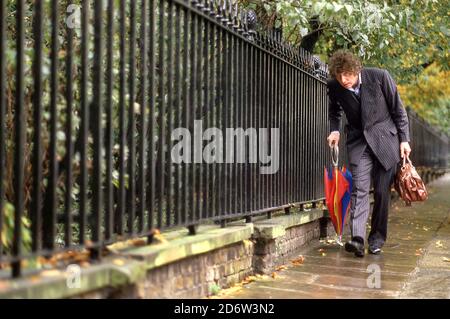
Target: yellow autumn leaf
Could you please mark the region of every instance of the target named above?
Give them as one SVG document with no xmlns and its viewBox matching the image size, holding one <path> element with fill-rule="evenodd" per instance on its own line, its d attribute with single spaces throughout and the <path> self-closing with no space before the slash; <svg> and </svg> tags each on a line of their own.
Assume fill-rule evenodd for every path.
<svg viewBox="0 0 450 319">
<path fill-rule="evenodd" d="M 118 266 L 123 266 L 125 264 L 124 260 L 120 259 L 115 259 L 113 260 L 113 264 L 114 264 Z"/>
<path fill-rule="evenodd" d="M 445 246 L 443 244 L 440 240 L 436 242 L 436 248 L 442 248 Z"/>
<path fill-rule="evenodd" d="M 137 238 L 137 239 L 132 240 L 132 244 L 135 246 L 143 246 L 147 245 L 147 241 L 141 238 Z"/>
<path fill-rule="evenodd" d="M 164 237 L 162 234 L 155 234 L 154 236 L 153 234 L 153 239 L 160 243 L 166 243 L 168 242 Z"/>
<path fill-rule="evenodd" d="M 63 273 L 59 270 L 54 269 L 52 270 L 45 270 L 40 273 L 41 276 L 46 277 L 53 277 L 61 275 Z"/>
<path fill-rule="evenodd" d="M 274 270 L 279 271 L 287 269 L 287 266 L 283 265 L 278 267 Z"/>
<path fill-rule="evenodd" d="M 224 296 L 235 293 L 241 290 L 242 290 L 242 286 L 238 285 L 237 285 L 230 287 L 231 288 L 221 290 L 218 294 L 218 296 Z"/>
</svg>

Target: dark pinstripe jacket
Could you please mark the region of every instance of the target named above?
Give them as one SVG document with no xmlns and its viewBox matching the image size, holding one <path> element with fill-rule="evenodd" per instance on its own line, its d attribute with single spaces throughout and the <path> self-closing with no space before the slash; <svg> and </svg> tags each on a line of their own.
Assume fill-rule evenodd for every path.
<svg viewBox="0 0 450 319">
<path fill-rule="evenodd" d="M 382 165 L 387 170 L 400 161 L 400 142 L 409 142 L 409 125 L 406 111 L 399 96 L 396 85 L 388 71 L 377 68 L 364 67 L 361 72 L 360 103 L 352 92 L 342 87 L 336 79 L 331 79 L 327 81 L 329 101 L 329 113 L 330 131 L 339 131 L 342 112 L 344 110 L 348 123 L 345 128 L 347 135 L 347 151 L 350 164 L 357 165 L 367 142 Z"/>
</svg>

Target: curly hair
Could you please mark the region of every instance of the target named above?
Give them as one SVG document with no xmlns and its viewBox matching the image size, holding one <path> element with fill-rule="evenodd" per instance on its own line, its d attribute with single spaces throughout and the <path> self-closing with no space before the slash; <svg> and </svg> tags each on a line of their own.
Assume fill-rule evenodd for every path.
<svg viewBox="0 0 450 319">
<path fill-rule="evenodd" d="M 336 79 L 337 75 L 343 72 L 350 72 L 356 74 L 360 72 L 362 68 L 362 64 L 359 58 L 349 51 L 348 50 L 340 49 L 333 54 L 329 60 L 328 64 L 329 66 L 329 72 L 332 77 Z"/>
</svg>

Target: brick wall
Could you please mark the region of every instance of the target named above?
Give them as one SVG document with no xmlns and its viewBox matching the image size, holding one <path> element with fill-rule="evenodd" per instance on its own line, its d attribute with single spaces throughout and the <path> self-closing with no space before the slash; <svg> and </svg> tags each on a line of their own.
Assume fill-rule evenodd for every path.
<svg viewBox="0 0 450 319">
<path fill-rule="evenodd" d="M 301 225 L 288 228 L 285 235 L 274 239 L 264 240 L 253 238 L 246 240 L 203 254 L 191 257 L 160 267 L 148 271 L 145 279 L 132 285 L 115 289 L 110 288 L 84 294 L 76 298 L 178 298 L 182 299 L 191 298 L 201 298 L 213 294 L 214 287 L 221 289 L 229 287 L 234 284 L 240 282 L 248 276 L 257 273 L 271 273 L 277 266 L 288 263 L 291 258 L 295 257 L 298 250 L 314 240 L 327 235 L 323 232 L 333 233 L 331 223 L 326 219 L 322 219 L 322 226 L 320 220 Z"/>
<path fill-rule="evenodd" d="M 273 239 L 259 239 L 255 241 L 255 254 L 253 260 L 253 267 L 256 273 L 269 274 L 278 266 L 288 263 L 297 251 L 312 241 L 321 237 L 321 229 L 320 220 L 317 220 L 310 223 L 286 229 L 286 234 L 284 236 Z M 334 232 L 331 223 L 327 222 L 327 233 L 331 233 Z M 322 236 L 326 235 L 322 228 Z"/>
</svg>

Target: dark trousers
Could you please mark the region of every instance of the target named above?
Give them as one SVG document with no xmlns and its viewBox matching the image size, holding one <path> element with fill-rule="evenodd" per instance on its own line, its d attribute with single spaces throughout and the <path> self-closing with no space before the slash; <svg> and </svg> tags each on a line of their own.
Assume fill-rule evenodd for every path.
<svg viewBox="0 0 450 319">
<path fill-rule="evenodd" d="M 385 242 L 387 237 L 388 215 L 390 203 L 390 191 L 397 169 L 396 165 L 386 171 L 373 153 L 367 144 L 358 165 L 351 165 L 350 168 L 353 178 L 353 184 L 350 211 L 350 224 L 352 237 L 358 236 L 365 240 L 366 234 L 366 226 L 370 212 L 369 195 L 370 186 L 373 182 L 374 192 L 374 203 L 371 221 L 371 229 L 368 239 L 369 245 L 381 248 Z"/>
</svg>

